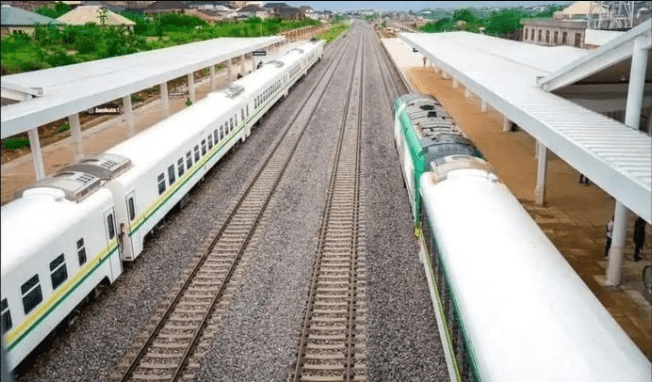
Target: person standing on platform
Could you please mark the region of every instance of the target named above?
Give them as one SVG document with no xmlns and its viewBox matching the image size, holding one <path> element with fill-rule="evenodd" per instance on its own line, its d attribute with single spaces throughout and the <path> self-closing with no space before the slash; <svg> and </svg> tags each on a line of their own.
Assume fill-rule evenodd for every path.
<svg viewBox="0 0 652 382">
<path fill-rule="evenodd" d="M 613 228 L 614 222 L 614 218 L 612 217 L 610 221 L 607 223 L 606 228 L 605 236 L 606 240 L 605 249 L 605 258 L 608 258 L 608 255 L 612 240 Z"/>
<path fill-rule="evenodd" d="M 634 261 L 636 262 L 642 259 L 640 252 L 644 244 L 645 240 L 645 228 L 646 224 L 645 220 L 638 216 L 634 224 L 633 241 L 635 246 L 634 257 Z"/>
</svg>

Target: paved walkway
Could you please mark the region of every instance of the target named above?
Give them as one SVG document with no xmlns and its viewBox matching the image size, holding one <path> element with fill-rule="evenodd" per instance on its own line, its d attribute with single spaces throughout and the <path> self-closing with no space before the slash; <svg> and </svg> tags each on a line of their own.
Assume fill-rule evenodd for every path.
<svg viewBox="0 0 652 382">
<path fill-rule="evenodd" d="M 652 359 L 651 339 L 652 305 L 644 298 L 641 274 L 644 265 L 650 263 L 650 246 L 652 239 L 649 225 L 644 253 L 645 261 L 633 262 L 632 228 L 634 217 L 630 221 L 622 285 L 617 288 L 603 286 L 606 263 L 604 259 L 604 242 L 605 224 L 613 215 L 614 199 L 592 183 L 587 187 L 579 183 L 579 173 L 550 152 L 547 176 L 547 194 L 545 207 L 539 207 L 534 202 L 534 191 L 536 179 L 535 140 L 523 131 L 502 133 L 503 115 L 490 108 L 483 114 L 480 109 L 480 100 L 476 98 L 466 98 L 463 87 L 452 89 L 452 80 L 443 78 L 431 68 L 423 66 L 423 56 L 397 39 L 387 39 L 383 42 L 408 81 L 415 90 L 431 94 L 439 99 L 483 153 L 505 183 L 533 217 L 542 229 L 598 298 L 646 355 Z"/>
<path fill-rule="evenodd" d="M 128 138 L 128 131 L 123 115 L 119 115 L 86 130 L 82 124 L 82 134 L 83 150 L 85 155 L 100 153 L 120 143 Z M 32 155 L 31 153 L 1 165 L 1 203 L 4 204 L 12 200 L 15 192 L 34 183 L 35 179 L 35 174 Z M 74 158 L 74 147 L 72 143 L 72 139 L 69 137 L 52 144 L 42 147 L 44 165 L 46 176 L 54 173 L 59 169 L 72 163 Z M 160 97 L 133 110 L 136 134 L 150 127 L 169 116 L 162 111 Z M 210 78 L 206 77 L 195 83 L 195 94 L 196 100 L 203 99 L 210 91 Z M 185 102 L 188 96 L 170 98 L 170 114 L 176 113 L 186 107 Z M 227 71 L 223 69 L 216 73 L 216 89 L 223 87 L 229 82 L 226 77 Z M 241 65 L 237 63 L 232 65 L 233 79 L 240 71 Z M 279 52 L 283 53 L 292 46 L 304 42 L 300 41 L 282 46 Z M 251 59 L 245 59 L 245 72 L 249 72 L 252 68 Z M 268 57 L 265 61 L 272 58 Z"/>
</svg>

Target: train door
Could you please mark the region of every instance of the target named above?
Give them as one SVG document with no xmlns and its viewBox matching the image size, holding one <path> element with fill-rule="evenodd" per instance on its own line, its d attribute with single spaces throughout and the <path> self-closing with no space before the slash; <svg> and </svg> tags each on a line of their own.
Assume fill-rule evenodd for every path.
<svg viewBox="0 0 652 382">
<path fill-rule="evenodd" d="M 115 257 L 118 261 L 114 261 L 113 252 L 114 245 L 113 243 L 115 239 L 119 244 L 119 233 L 116 226 L 115 221 L 115 213 L 113 207 L 109 207 L 103 214 L 104 218 L 105 234 L 106 242 L 109 248 L 108 256 L 110 256 L 109 263 L 111 268 L 111 272 L 114 278 L 118 275 L 122 273 L 120 258 L 119 254 Z"/>
<path fill-rule="evenodd" d="M 139 235 L 137 229 L 137 215 L 138 217 L 137 204 L 135 198 L 135 189 L 127 193 L 125 200 L 126 205 L 128 224 L 128 229 L 124 239 L 126 247 L 124 251 L 124 258 L 128 260 L 134 260 L 139 250 L 140 244 Z"/>
</svg>

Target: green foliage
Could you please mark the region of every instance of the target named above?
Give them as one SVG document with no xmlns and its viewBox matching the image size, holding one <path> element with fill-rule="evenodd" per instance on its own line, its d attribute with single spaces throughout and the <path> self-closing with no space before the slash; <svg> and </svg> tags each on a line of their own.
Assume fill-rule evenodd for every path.
<svg viewBox="0 0 652 382">
<path fill-rule="evenodd" d="M 132 94 L 131 97 L 131 101 L 134 102 L 138 102 L 143 101 L 143 97 L 137 94 Z"/>
<path fill-rule="evenodd" d="M 337 14 L 333 16 L 331 20 L 331 23 L 335 24 L 342 23 L 348 21 L 348 19 L 345 15 L 341 14 Z"/>
<path fill-rule="evenodd" d="M 189 107 L 193 104 L 192 100 L 189 98 L 188 97 L 185 103 L 186 106 Z"/>
<path fill-rule="evenodd" d="M 70 125 L 68 121 L 65 121 L 57 130 L 57 132 L 64 132 L 69 130 L 70 129 Z"/>
<path fill-rule="evenodd" d="M 454 11 L 452 19 L 455 21 L 464 21 L 468 23 L 472 23 L 476 21 L 476 17 L 470 9 L 458 9 Z"/>
<path fill-rule="evenodd" d="M 521 28 L 520 20 L 526 16 L 522 11 L 516 8 L 506 8 L 492 13 L 486 25 L 487 34 L 496 36 L 500 36 L 517 30 Z"/>
<path fill-rule="evenodd" d="M 337 37 L 344 33 L 350 26 L 350 24 L 336 24 L 327 31 L 317 35 L 318 39 L 326 40 L 326 45 L 337 39 Z"/>
<path fill-rule="evenodd" d="M 374 14 L 365 16 L 365 20 L 368 21 L 372 21 L 380 17 L 378 13 L 372 13 Z"/>
<path fill-rule="evenodd" d="M 93 24 L 79 26 L 67 25 L 62 27 L 37 25 L 33 37 L 23 34 L 12 34 L 2 39 L 1 49 L 2 53 L 1 58 L 2 75 L 53 67 L 117 56 L 221 37 L 254 37 L 276 35 L 284 31 L 309 26 L 322 25 L 319 21 L 311 19 L 295 20 L 283 20 L 276 18 L 268 18 L 264 20 L 253 18 L 243 22 L 231 22 L 215 25 L 209 25 L 197 17 L 185 15 L 164 14 L 153 18 L 123 11 L 124 16 L 137 22 L 133 32 L 114 26 L 100 26 Z M 146 36 L 159 36 L 148 42 Z"/>
<path fill-rule="evenodd" d="M 12 150 L 18 149 L 20 148 L 29 146 L 29 141 L 28 139 L 24 137 L 14 136 L 15 137 L 10 137 L 2 141 L 3 146 L 5 149 Z"/>
<path fill-rule="evenodd" d="M 34 12 L 42 15 L 48 17 L 55 19 L 70 11 L 72 7 L 62 2 L 55 2 L 54 5 L 55 5 L 54 9 L 44 6 L 37 8 Z"/>
<path fill-rule="evenodd" d="M 554 13 L 554 12 L 563 10 L 565 6 L 558 4 L 553 4 L 548 6 L 545 10 L 534 15 L 532 16 L 535 17 L 541 17 L 548 18 L 553 17 Z"/>
<path fill-rule="evenodd" d="M 435 33 L 453 30 L 455 26 L 455 21 L 448 17 L 440 19 L 433 23 L 431 22 L 427 23 L 421 28 L 424 32 L 431 33 Z"/>
</svg>

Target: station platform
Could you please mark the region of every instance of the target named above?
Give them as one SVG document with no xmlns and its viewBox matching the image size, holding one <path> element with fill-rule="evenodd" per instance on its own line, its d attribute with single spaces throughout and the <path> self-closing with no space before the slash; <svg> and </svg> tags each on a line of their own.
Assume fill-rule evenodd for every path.
<svg viewBox="0 0 652 382">
<path fill-rule="evenodd" d="M 652 306 L 643 293 L 642 272 L 645 265 L 650 263 L 652 237 L 648 224 L 642 261 L 634 262 L 632 236 L 635 216 L 630 216 L 622 283 L 618 288 L 604 286 L 604 277 L 607 265 L 604 253 L 606 224 L 613 215 L 615 203 L 613 198 L 593 183 L 586 185 L 579 183 L 580 173 L 549 151 L 545 206 L 536 206 L 534 193 L 537 167 L 535 156 L 536 140 L 524 131 L 503 132 L 503 115 L 489 107 L 486 112 L 481 112 L 481 100 L 472 96 L 467 98 L 463 87 L 453 88 L 451 79 L 445 79 L 432 68 L 424 64 L 423 56 L 398 39 L 383 39 L 382 42 L 412 90 L 430 94 L 438 98 L 460 125 L 465 134 L 475 143 L 498 173 L 500 178 L 510 189 L 582 279 L 647 357 L 652 359 L 651 329 L 652 315 Z"/>
</svg>

